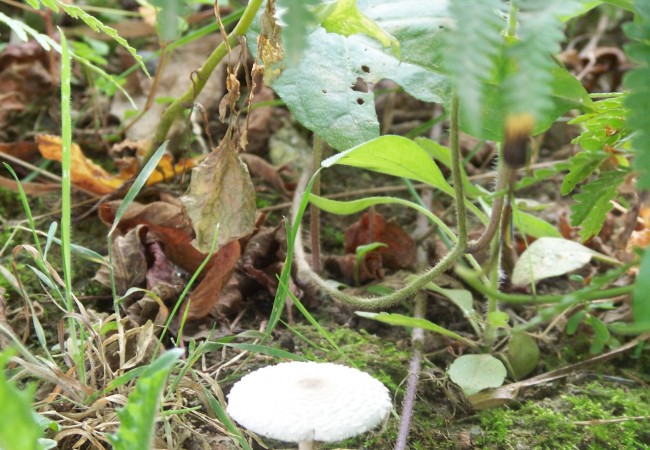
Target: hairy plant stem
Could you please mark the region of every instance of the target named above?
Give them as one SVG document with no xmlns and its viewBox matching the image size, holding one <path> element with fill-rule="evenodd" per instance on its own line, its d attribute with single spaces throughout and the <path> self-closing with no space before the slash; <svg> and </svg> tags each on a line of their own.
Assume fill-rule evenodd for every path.
<svg viewBox="0 0 650 450">
<path fill-rule="evenodd" d="M 458 138 L 459 129 L 458 116 L 458 99 L 455 94 L 452 99 L 451 118 L 452 178 L 456 201 L 456 210 L 458 234 L 458 239 L 452 249 L 433 267 L 423 272 L 405 286 L 389 294 L 376 297 L 360 297 L 349 295 L 331 287 L 328 283 L 312 270 L 306 259 L 302 238 L 302 234 L 298 228 L 295 239 L 295 258 L 299 280 L 306 283 L 312 284 L 337 300 L 356 308 L 365 309 L 379 309 L 389 307 L 413 296 L 428 283 L 444 272 L 451 268 L 464 254 L 467 243 L 467 236 L 466 213 L 464 201 L 464 190 L 461 175 L 461 162 Z M 305 191 L 309 177 L 303 175 L 296 189 L 296 195 L 292 210 L 292 216 L 294 223 L 301 218 L 307 205 L 300 205 L 301 193 Z"/>
<path fill-rule="evenodd" d="M 143 164 L 149 160 L 155 151 L 166 139 L 169 131 L 173 123 L 183 110 L 189 107 L 200 93 L 205 85 L 209 77 L 216 67 L 228 53 L 231 48 L 236 46 L 239 42 L 237 38 L 243 36 L 249 28 L 264 0 L 250 0 L 243 13 L 241 18 L 233 30 L 228 36 L 227 40 L 220 43 L 197 72 L 195 79 L 184 93 L 173 102 L 170 105 L 162 116 L 157 128 L 151 145 L 146 153 Z"/>
</svg>

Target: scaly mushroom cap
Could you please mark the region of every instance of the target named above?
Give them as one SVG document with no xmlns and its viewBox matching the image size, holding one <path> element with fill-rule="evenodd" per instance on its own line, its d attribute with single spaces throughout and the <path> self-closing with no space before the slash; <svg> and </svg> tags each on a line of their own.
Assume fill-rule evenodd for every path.
<svg viewBox="0 0 650 450">
<path fill-rule="evenodd" d="M 378 425 L 386 419 L 392 408 L 388 390 L 383 384 L 366 373 L 350 367 L 329 363 L 301 362 L 288 362 L 260 369 L 247 375 L 234 385 L 228 396 L 227 413 L 243 426 L 254 432 L 267 437 L 287 442 L 298 442 L 312 440 L 330 442 L 342 440 L 362 433 Z"/>
</svg>

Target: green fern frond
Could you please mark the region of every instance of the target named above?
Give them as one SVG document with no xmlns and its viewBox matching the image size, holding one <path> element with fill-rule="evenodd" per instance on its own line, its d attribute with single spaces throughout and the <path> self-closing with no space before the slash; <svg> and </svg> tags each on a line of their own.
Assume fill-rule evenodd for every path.
<svg viewBox="0 0 650 450">
<path fill-rule="evenodd" d="M 581 9 L 581 2 L 573 0 L 521 0 L 516 2 L 520 8 L 518 16 L 519 24 L 518 33 L 518 40 L 508 48 L 507 53 L 514 63 L 514 70 L 506 79 L 503 86 L 505 93 L 507 108 L 510 114 L 529 113 L 539 120 L 554 106 L 551 99 L 553 75 L 552 71 L 556 63 L 551 56 L 560 52 L 560 43 L 564 38 L 561 18 Z"/>
<path fill-rule="evenodd" d="M 481 112 L 483 96 L 483 85 L 492 75 L 503 44 L 503 38 L 501 32 L 506 23 L 499 14 L 501 0 L 467 0 L 465 1 L 452 1 L 449 5 L 449 12 L 455 23 L 454 28 L 447 34 L 445 49 L 445 68 L 458 95 L 461 107 L 475 131 L 481 129 Z"/>
<path fill-rule="evenodd" d="M 277 12 L 282 23 L 282 38 L 285 51 L 285 59 L 288 65 L 295 66 L 298 62 L 307 45 L 307 41 L 306 37 L 309 32 L 316 24 L 316 18 L 313 9 L 319 2 L 316 0 L 277 0 Z"/>
<path fill-rule="evenodd" d="M 624 87 L 630 91 L 624 104 L 630 110 L 627 119 L 627 126 L 635 132 L 632 145 L 636 153 L 634 161 L 634 167 L 639 173 L 637 184 L 641 189 L 650 190 L 650 120 L 648 120 L 648 105 L 650 105 L 650 51 L 650 2 L 644 1 L 637 1 L 634 6 L 637 14 L 635 22 L 628 24 L 625 28 L 626 34 L 636 41 L 625 46 L 625 52 L 639 66 L 624 77 Z"/>
<path fill-rule="evenodd" d="M 41 3 L 46 7 L 56 12 L 60 9 L 73 18 L 82 20 L 87 25 L 94 31 L 103 33 L 111 38 L 130 53 L 139 65 L 142 70 L 149 76 L 149 74 L 140 55 L 138 55 L 136 49 L 131 46 L 124 38 L 120 37 L 116 30 L 107 26 L 98 19 L 77 6 L 67 4 L 60 0 L 39 0 L 31 0 L 27 2 L 36 9 L 39 9 Z"/>
<path fill-rule="evenodd" d="M 625 179 L 629 172 L 625 170 L 609 170 L 601 173 L 597 178 L 581 187 L 581 192 L 573 197 L 576 203 L 571 206 L 571 217 L 570 222 L 572 226 L 583 226 L 579 234 L 584 242 L 594 236 L 600 231 L 608 213 L 612 207 L 611 201 L 618 195 L 618 187 Z"/>
</svg>

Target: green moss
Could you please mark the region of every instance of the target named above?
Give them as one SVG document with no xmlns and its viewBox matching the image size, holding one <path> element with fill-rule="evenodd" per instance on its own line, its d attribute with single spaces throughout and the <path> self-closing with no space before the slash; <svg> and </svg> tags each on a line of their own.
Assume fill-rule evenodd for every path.
<svg viewBox="0 0 650 450">
<path fill-rule="evenodd" d="M 619 418 L 646 416 L 650 406 L 650 394 L 645 389 L 627 389 L 602 382 L 593 382 L 583 387 L 569 386 L 572 393 L 536 402 L 530 400 L 517 408 L 503 408 L 484 411 L 479 414 L 482 433 L 475 441 L 480 448 L 492 449 L 509 448 L 544 449 L 569 448 L 612 449 L 650 449 L 650 430 L 647 430 L 647 422 L 631 420 L 612 422 Z"/>
</svg>

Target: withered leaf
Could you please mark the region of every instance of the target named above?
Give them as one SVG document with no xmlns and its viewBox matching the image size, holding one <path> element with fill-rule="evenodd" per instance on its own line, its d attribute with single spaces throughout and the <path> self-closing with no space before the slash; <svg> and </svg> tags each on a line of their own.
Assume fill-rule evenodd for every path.
<svg viewBox="0 0 650 450">
<path fill-rule="evenodd" d="M 206 275 L 189 297 L 190 306 L 187 315 L 187 320 L 198 320 L 209 314 L 213 307 L 218 301 L 220 293 L 233 273 L 241 254 L 240 246 L 238 241 L 233 241 L 223 247 L 212 257 L 213 263 Z M 185 311 L 187 304 L 187 300 L 182 307 L 180 311 Z"/>
<path fill-rule="evenodd" d="M 125 233 L 132 228 L 138 225 L 147 225 L 150 237 L 154 237 L 162 243 L 165 254 L 169 260 L 189 273 L 193 273 L 199 266 L 206 255 L 199 251 L 191 245 L 194 234 L 188 217 L 180 206 L 169 202 L 158 201 L 145 205 L 134 201 L 126 210 L 117 228 L 121 233 Z M 99 218 L 110 227 L 115 219 L 115 214 L 122 201 L 113 201 L 102 204 L 99 209 Z"/>
<path fill-rule="evenodd" d="M 367 256 L 378 253 L 381 257 L 381 261 L 384 267 L 391 269 L 403 269 L 412 265 L 415 259 L 415 243 L 408 233 L 395 223 L 386 221 L 381 214 L 375 212 L 364 214 L 359 221 L 351 225 L 345 232 L 345 249 L 346 253 L 354 253 L 358 246 L 376 242 L 387 244 L 387 247 L 382 247 L 368 254 Z"/>
<path fill-rule="evenodd" d="M 140 225 L 126 233 L 126 235 L 116 237 L 112 244 L 113 273 L 117 295 L 123 295 L 130 287 L 140 287 L 144 284 L 147 271 L 147 264 L 145 254 L 145 248 L 142 242 L 142 236 L 146 231 L 146 227 Z M 107 286 L 110 286 L 110 277 L 107 269 L 103 265 L 95 276 L 95 280 Z"/>
<path fill-rule="evenodd" d="M 234 146 L 228 145 L 216 148 L 198 167 L 193 169 L 188 193 L 181 198 L 194 227 L 196 238 L 193 244 L 196 248 L 205 253 L 209 252 L 216 227 L 219 226 L 217 244 L 219 248 L 254 231 L 256 216 L 254 188 L 246 165 L 241 161 Z"/>
<path fill-rule="evenodd" d="M 81 148 L 76 144 L 72 142 L 71 151 L 72 166 L 71 173 L 71 178 L 74 185 L 96 194 L 105 195 L 114 191 L 137 173 L 138 167 L 135 158 L 130 166 L 124 168 L 116 175 L 111 174 L 85 156 Z M 171 155 L 164 155 L 157 168 L 151 175 L 147 181 L 147 185 L 153 184 L 172 179 L 175 175 L 193 166 L 193 160 L 185 160 L 178 164 L 174 164 Z M 56 161 L 62 161 L 62 142 L 60 136 L 46 135 L 38 135 L 36 139 L 39 151 L 44 158 Z"/>
</svg>

